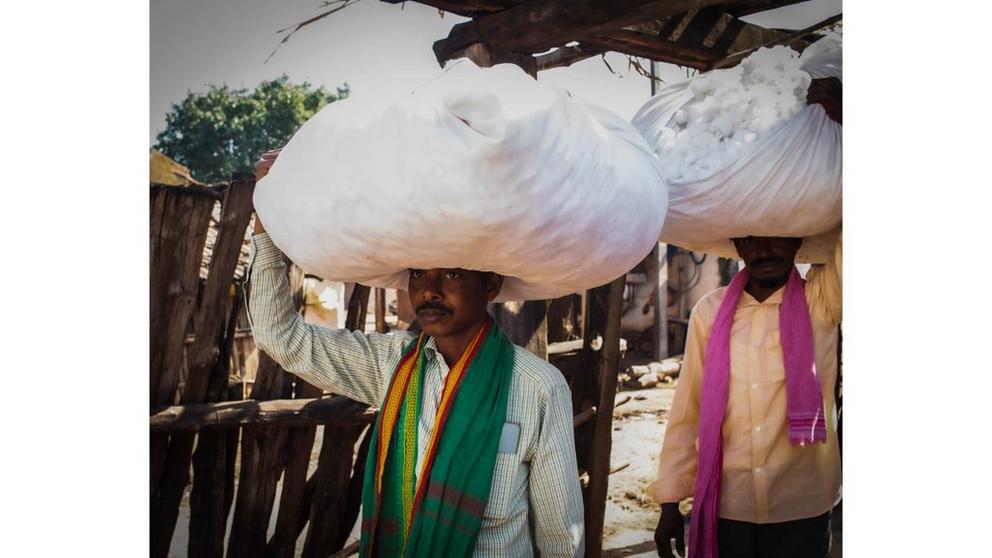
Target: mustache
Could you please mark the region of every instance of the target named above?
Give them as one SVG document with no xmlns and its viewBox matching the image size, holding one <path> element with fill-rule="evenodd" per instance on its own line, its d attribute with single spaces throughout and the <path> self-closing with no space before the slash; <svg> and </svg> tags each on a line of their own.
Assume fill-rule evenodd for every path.
<svg viewBox="0 0 992 558">
<path fill-rule="evenodd" d="M 766 257 L 751 262 L 751 266 L 758 266 L 767 264 L 780 265 L 785 263 L 785 260 L 783 258 L 773 257 Z"/>
<path fill-rule="evenodd" d="M 453 314 L 453 311 L 449 308 L 438 302 L 434 301 L 426 301 L 416 306 L 415 310 L 417 314 L 425 310 L 432 310 L 441 311 L 445 312 L 449 314 Z"/>
</svg>

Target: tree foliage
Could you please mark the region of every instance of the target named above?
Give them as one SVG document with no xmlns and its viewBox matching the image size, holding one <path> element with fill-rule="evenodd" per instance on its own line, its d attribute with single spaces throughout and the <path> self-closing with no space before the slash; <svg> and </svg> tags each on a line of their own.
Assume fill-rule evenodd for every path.
<svg viewBox="0 0 992 558">
<path fill-rule="evenodd" d="M 283 146 L 302 124 L 326 104 L 347 97 L 349 90 L 347 84 L 337 88 L 336 93 L 328 93 L 323 87 L 313 88 L 309 83 L 293 84 L 284 75 L 276 79 L 262 82 L 253 90 L 211 85 L 207 93 L 189 93 L 183 101 L 173 105 L 166 117 L 166 127 L 156 138 L 155 148 L 191 169 L 193 177 L 205 182 L 227 181 L 233 171 L 252 171 L 254 163 L 263 151 Z"/>
</svg>

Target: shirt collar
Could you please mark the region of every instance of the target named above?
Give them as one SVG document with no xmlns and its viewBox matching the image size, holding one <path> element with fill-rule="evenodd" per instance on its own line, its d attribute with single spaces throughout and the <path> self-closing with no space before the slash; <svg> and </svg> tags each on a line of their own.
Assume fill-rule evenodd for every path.
<svg viewBox="0 0 992 558">
<path fill-rule="evenodd" d="M 763 301 L 759 301 L 750 294 L 746 290 L 742 291 L 741 297 L 738 303 L 739 306 L 762 305 L 781 305 L 784 295 L 785 285 L 777 290 L 771 295 Z"/>
<path fill-rule="evenodd" d="M 449 366 L 437 347 L 435 338 L 431 337 L 428 337 L 424 344 L 423 348 L 426 358 L 435 360 L 440 366 L 442 371 L 442 376 L 445 376 L 449 368 Z"/>
</svg>

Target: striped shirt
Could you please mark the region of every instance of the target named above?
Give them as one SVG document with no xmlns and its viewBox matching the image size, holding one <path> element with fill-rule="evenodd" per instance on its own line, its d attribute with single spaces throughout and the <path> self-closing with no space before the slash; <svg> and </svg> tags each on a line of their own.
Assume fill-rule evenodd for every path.
<svg viewBox="0 0 992 558">
<path fill-rule="evenodd" d="M 501 447 L 496 460 L 492 486 L 474 555 L 479 557 L 582 556 L 584 531 L 582 499 L 578 479 L 571 410 L 571 394 L 565 378 L 555 367 L 516 345 L 506 421 L 520 427 L 515 447 Z M 402 354 L 402 348 L 414 335 L 404 331 L 388 334 L 353 332 L 343 329 L 330 329 L 306 323 L 294 308 L 282 255 L 264 232 L 253 237 L 248 311 L 256 344 L 286 370 L 323 389 L 377 407 L 383 402 L 388 385 Z M 422 459 L 449 366 L 431 338 L 425 344 L 425 367 L 418 435 L 419 443 L 417 473 L 423 469 Z"/>
</svg>

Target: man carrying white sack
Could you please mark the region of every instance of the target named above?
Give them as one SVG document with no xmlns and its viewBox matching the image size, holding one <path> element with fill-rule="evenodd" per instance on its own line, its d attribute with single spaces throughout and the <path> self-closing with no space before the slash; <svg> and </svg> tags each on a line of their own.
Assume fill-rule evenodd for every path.
<svg viewBox="0 0 992 558">
<path fill-rule="evenodd" d="M 440 75 L 413 91 L 381 99 L 355 96 L 328 105 L 302 126 L 271 163 L 271 169 L 255 188 L 254 206 L 267 234 L 256 234 L 250 312 L 257 343 L 285 368 L 318 386 L 379 408 L 365 476 L 360 550 L 362 557 L 567 557 L 583 555 L 583 514 L 573 436 L 571 396 L 560 371 L 509 341 L 485 310 L 489 301 L 550 299 L 608 283 L 633 267 L 658 243 L 668 199 L 657 161 L 642 136 L 623 118 L 544 85 L 511 64 L 482 69 L 464 58 L 447 64 Z M 306 271 L 333 280 L 408 291 L 423 332 L 385 335 L 323 329 L 305 324 L 292 307 L 277 246 Z"/>
<path fill-rule="evenodd" d="M 373 431 L 364 486 L 361 546 L 361 556 L 581 556 L 583 552 L 583 512 L 575 455 L 569 386 L 558 370 L 521 347 L 513 346 L 488 314 L 485 306 L 498 295 L 503 279 L 499 274 L 455 269 L 410 269 L 409 294 L 423 333 L 371 334 L 328 329 L 305 323 L 293 306 L 282 255 L 256 220 L 249 309 L 256 343 L 284 368 L 314 385 L 382 409 Z M 276 157 L 267 153 L 257 170 L 263 176 Z"/>
<path fill-rule="evenodd" d="M 802 238 L 749 237 L 733 239 L 745 266 L 726 287 L 715 290 L 702 298 L 691 313 L 684 361 L 662 447 L 657 480 L 647 490 L 663 507 L 655 535 L 659 556 L 672 557 L 672 538 L 680 554 L 685 556 L 684 525 L 678 502 L 693 496 L 689 556 L 729 558 L 824 558 L 830 554 L 830 511 L 839 499 L 840 463 L 835 424 L 834 386 L 837 373 L 837 327 L 841 319 L 841 241 L 838 237 L 835 252 L 824 266 L 810 270 L 804 283 L 793 264 Z"/>
</svg>

